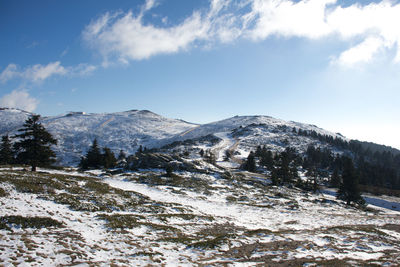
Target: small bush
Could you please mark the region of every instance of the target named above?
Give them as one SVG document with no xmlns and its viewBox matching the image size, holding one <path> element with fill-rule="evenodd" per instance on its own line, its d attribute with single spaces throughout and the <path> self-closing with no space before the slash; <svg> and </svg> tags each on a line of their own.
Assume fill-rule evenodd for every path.
<svg viewBox="0 0 400 267">
<path fill-rule="evenodd" d="M 11 216 L 4 216 L 0 217 L 0 229 L 12 230 L 11 229 L 12 227 L 25 228 L 38 228 L 59 227 L 63 227 L 62 223 L 48 217 L 25 217 L 17 215 L 17 216 L 13 215 Z"/>
<path fill-rule="evenodd" d="M 7 196 L 7 192 L 2 188 L 0 186 L 0 197 L 4 197 Z"/>
</svg>

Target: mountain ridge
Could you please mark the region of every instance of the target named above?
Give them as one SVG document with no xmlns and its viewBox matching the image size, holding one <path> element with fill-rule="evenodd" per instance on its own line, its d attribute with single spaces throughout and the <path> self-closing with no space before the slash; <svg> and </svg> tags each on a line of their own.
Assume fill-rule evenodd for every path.
<svg viewBox="0 0 400 267">
<path fill-rule="evenodd" d="M 41 122 L 60 143 L 54 148 L 61 165 L 76 165 L 87 150 L 96 137 L 100 146 L 106 146 L 116 153 L 123 149 L 127 154 L 134 154 L 140 146 L 151 148 L 158 148 L 176 142 L 181 142 L 192 139 L 198 139 L 205 136 L 213 135 L 217 138 L 218 133 L 230 133 L 232 140 L 236 140 L 238 149 L 241 157 L 245 157 L 250 150 L 255 150 L 256 146 L 267 145 L 270 149 L 281 151 L 287 146 L 294 146 L 300 151 L 305 151 L 308 145 L 316 145 L 324 147 L 331 146 L 323 142 L 318 142 L 312 138 L 299 135 L 296 131 L 314 132 L 322 136 L 328 136 L 346 141 L 351 140 L 338 133 L 330 132 L 311 124 L 283 120 L 274 118 L 270 116 L 256 115 L 237 116 L 205 124 L 197 124 L 178 119 L 167 118 L 148 110 L 132 110 L 109 113 L 100 113 L 70 112 L 60 115 L 42 117 Z M 0 135 L 13 135 L 23 124 L 26 119 L 34 113 L 12 108 L 0 108 Z M 370 147 L 380 150 L 389 151 L 400 153 L 398 149 L 371 143 Z"/>
</svg>

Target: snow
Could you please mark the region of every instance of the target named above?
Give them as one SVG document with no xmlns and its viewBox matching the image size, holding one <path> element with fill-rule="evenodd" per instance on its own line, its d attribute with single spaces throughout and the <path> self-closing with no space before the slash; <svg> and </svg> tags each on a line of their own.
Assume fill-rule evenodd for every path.
<svg viewBox="0 0 400 267">
<path fill-rule="evenodd" d="M 54 149 L 57 155 L 59 162 L 63 165 L 77 165 L 81 156 L 85 154 L 87 150 L 96 137 L 100 146 L 108 146 L 116 155 L 122 149 L 128 154 L 134 154 L 140 145 L 150 148 L 157 146 L 161 140 L 171 137 L 191 129 L 197 125 L 178 120 L 165 118 L 149 111 L 139 110 L 132 111 L 100 114 L 71 114 L 42 118 L 42 125 L 58 140 L 58 144 Z M 0 110 L 0 135 L 9 134 L 15 134 L 17 130 L 22 126 L 24 122 L 31 114 L 22 111 L 8 110 Z"/>
<path fill-rule="evenodd" d="M 187 172 L 178 173 L 187 180 L 194 175 L 206 182 L 210 186 L 209 193 L 205 194 L 201 190 L 171 186 L 152 186 L 136 182 L 135 177 L 148 174 L 155 175 L 154 170 L 122 174 L 106 178 L 102 177 L 102 172 L 83 173 L 79 176 L 72 170 L 66 171 L 41 169 L 37 175 L 63 175 L 75 179 L 80 186 L 85 187 L 85 179 L 93 179 L 124 191 L 142 195 L 148 203 L 149 207 L 165 207 L 162 213 L 136 209 L 121 211 L 101 212 L 92 212 L 72 210 L 67 206 L 43 199 L 40 194 L 19 193 L 7 183 L 1 182 L 0 185 L 10 194 L 6 197 L 0 197 L 0 216 L 11 215 L 50 217 L 64 224 L 64 228 L 19 229 L 14 227 L 12 231 L 0 230 L 0 261 L 6 265 L 21 264 L 31 256 L 36 265 L 109 265 L 113 263 L 119 265 L 143 265 L 152 264 L 170 266 L 190 266 L 200 264 L 218 265 L 222 260 L 233 266 L 252 266 L 260 263 L 257 257 L 271 257 L 272 261 L 310 258 L 310 262 L 314 259 L 350 259 L 356 261 L 388 261 L 398 263 L 393 259 L 388 259 L 388 251 L 392 251 L 400 248 L 399 240 L 400 234 L 394 230 L 382 229 L 386 236 L 376 236 L 373 229 L 388 224 L 398 224 L 400 217 L 398 212 L 382 210 L 377 213 L 368 213 L 348 208 L 344 205 L 334 203 L 335 197 L 328 195 L 312 195 L 296 189 L 281 188 L 269 186 L 259 188 L 252 184 L 236 183 L 231 180 L 220 179 L 218 174 L 195 174 Z M 178 242 L 159 241 L 160 236 L 172 237 L 162 231 L 152 229 L 149 224 L 172 226 L 180 230 L 186 235 L 193 235 L 200 230 L 215 225 L 223 225 L 227 223 L 238 229 L 231 241 L 225 242 L 215 249 L 194 248 Z M 105 221 L 98 218 L 99 214 L 144 216 L 143 223 L 131 229 L 111 230 L 105 225 Z M 242 264 L 237 262 L 235 256 L 228 251 L 247 245 L 259 246 Z M 268 245 L 281 242 L 291 244 L 297 241 L 302 242 L 293 248 L 288 247 L 281 251 Z M 1 175 L 20 174 L 23 171 L 1 169 Z M 183 213 L 198 217 L 189 221 L 178 216 L 169 216 Z M 244 172 L 245 179 L 260 180 L 259 176 Z M 263 230 L 259 234 L 247 235 L 247 231 Z M 237 197 L 237 201 L 229 201 L 228 196 Z M 162 214 L 167 214 L 166 221 L 162 220 Z M 292 203 L 297 203 L 297 207 L 291 208 Z"/>
<path fill-rule="evenodd" d="M 374 196 L 366 194 L 362 194 L 362 196 L 367 204 L 378 207 L 395 211 L 399 211 L 400 213 L 400 201 L 398 198 L 385 196 Z M 336 196 L 336 191 L 333 189 L 326 189 L 322 190 L 322 193 L 327 194 L 332 196 Z M 392 201 L 387 200 L 388 198 Z"/>
<path fill-rule="evenodd" d="M 363 195 L 372 210 L 366 212 L 351 208 L 336 200 L 334 191 L 326 190 L 321 194 L 312 194 L 293 188 L 271 186 L 268 176 L 235 170 L 244 158 L 259 145 L 267 145 L 268 149 L 281 150 L 288 145 L 303 153 L 309 144 L 329 146 L 309 137 L 299 136 L 291 131 L 293 127 L 342 138 L 340 135 L 329 132 L 312 125 L 285 121 L 264 116 L 238 116 L 210 124 L 198 125 L 162 117 L 149 111 L 132 111 L 104 114 L 75 113 L 59 116 L 43 118 L 42 123 L 59 141 L 56 151 L 62 163 L 75 164 L 91 144 L 94 138 L 98 139 L 100 146 L 108 146 L 116 152 L 123 148 L 128 155 L 134 153 L 139 145 L 155 147 L 175 141 L 201 137 L 211 134 L 220 140 L 215 144 L 210 141 L 196 141 L 188 160 L 193 161 L 199 159 L 198 150 L 209 149 L 216 155 L 216 166 L 201 161 L 199 168 L 204 168 L 208 173 L 175 172 L 182 179 L 198 179 L 207 186 L 196 186 L 195 181 L 187 188 L 174 184 L 154 186 L 140 182 L 140 177 L 161 177 L 163 170 L 151 169 L 113 175 L 97 170 L 81 172 L 73 168 L 66 170 L 52 170 L 39 168 L 37 174 L 26 172 L 21 168 L 0 168 L 0 177 L 38 175 L 71 177 L 77 186 L 83 189 L 92 181 L 106 185 L 132 195 L 133 205 L 125 209 L 113 207 L 107 211 L 90 211 L 74 210 L 67 205 L 57 203 L 46 199 L 46 193 L 21 193 L 5 178 L 0 181 L 0 187 L 9 195 L 0 198 L 0 216 L 17 215 L 28 217 L 49 217 L 63 223 L 63 228 L 20 229 L 13 226 L 12 231 L 0 229 L 0 262 L 7 266 L 24 265 L 32 258 L 35 264 L 44 266 L 61 265 L 125 265 L 129 266 L 156 265 L 175 266 L 216 265 L 253 266 L 257 264 L 283 260 L 310 259 L 311 263 L 320 259 L 338 259 L 350 264 L 353 260 L 358 266 L 368 262 L 399 264 L 400 260 L 391 252 L 400 250 L 400 233 L 386 225 L 400 225 L 400 200 L 396 197 Z M 0 134 L 15 132 L 30 114 L 19 110 L 3 109 L 0 113 Z M 188 244 L 210 240 L 211 236 L 203 237 L 197 233 L 217 226 L 234 234 L 214 248 L 199 248 Z M 101 215 L 116 216 L 127 215 L 138 219 L 138 224 L 131 228 L 111 229 Z M 101 198 L 113 200 L 110 205 L 124 204 L 122 196 L 102 192 Z M 227 150 L 236 152 L 231 160 L 223 161 Z M 90 191 L 90 203 L 96 206 L 95 191 Z M 51 191 L 56 195 L 67 194 L 66 188 Z M 168 241 L 183 237 L 190 241 Z M 225 177 L 224 171 L 229 171 L 232 177 Z M 307 179 L 305 173 L 300 173 L 301 179 Z M 178 232 L 163 229 L 173 227 Z"/>
<path fill-rule="evenodd" d="M 58 141 L 58 145 L 54 148 L 60 164 L 65 165 L 76 165 L 92 143 L 97 137 L 99 145 L 109 147 L 114 153 L 118 153 L 122 148 L 128 155 L 135 153 L 140 145 L 150 148 L 157 147 L 177 141 L 202 137 L 212 134 L 222 139 L 222 143 L 213 149 L 218 153 L 218 161 L 221 161 L 227 148 L 240 152 L 239 158 L 246 157 L 250 150 L 255 150 L 256 145 L 267 145 L 270 150 L 282 150 L 286 145 L 282 141 L 287 140 L 290 146 L 296 147 L 300 151 L 305 151 L 308 145 L 319 143 L 314 139 L 291 133 L 292 128 L 315 131 L 318 133 L 344 139 L 341 135 L 329 132 L 312 125 L 295 122 L 289 122 L 266 116 L 238 116 L 216 122 L 201 125 L 185 122 L 181 120 L 169 119 L 145 110 L 133 110 L 124 112 L 96 114 L 76 113 L 42 118 L 43 125 Z M 14 109 L 0 109 L 0 135 L 9 134 L 15 134 L 27 118 L 33 114 Z M 246 133 L 236 138 L 232 137 L 231 132 L 237 128 L 251 126 Z"/>
</svg>

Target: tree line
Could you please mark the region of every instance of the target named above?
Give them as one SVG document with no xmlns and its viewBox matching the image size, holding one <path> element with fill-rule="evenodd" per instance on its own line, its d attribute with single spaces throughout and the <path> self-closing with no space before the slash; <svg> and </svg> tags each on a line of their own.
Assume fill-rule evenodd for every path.
<svg viewBox="0 0 400 267">
<path fill-rule="evenodd" d="M 352 158 L 360 177 L 360 184 L 393 189 L 400 190 L 400 151 L 393 148 L 366 142 L 362 142 L 357 140 L 353 140 L 347 141 L 337 137 L 333 138 L 332 136 L 320 134 L 315 131 L 309 131 L 293 128 L 293 132 L 303 136 L 308 136 L 331 145 L 334 147 L 349 151 L 348 152 L 348 157 Z M 337 159 L 330 158 L 326 162 L 332 162 Z M 334 171 L 336 166 L 331 167 L 331 171 Z"/>
<path fill-rule="evenodd" d="M 353 203 L 358 204 L 363 204 L 364 200 L 362 199 L 359 187 L 360 175 L 360 170 L 356 168 L 351 158 L 345 155 L 334 154 L 328 149 L 322 149 L 309 146 L 304 155 L 297 152 L 294 148 L 288 147 L 283 152 L 273 152 L 264 147 L 258 146 L 255 152 L 250 152 L 247 158 L 240 168 L 251 172 L 264 171 L 270 174 L 272 185 L 293 185 L 306 190 L 317 192 L 324 177 L 328 177 L 330 185 L 338 188 L 337 197 L 344 200 L 349 204 Z M 307 179 L 302 179 L 299 175 L 299 169 L 304 169 Z"/>
</svg>

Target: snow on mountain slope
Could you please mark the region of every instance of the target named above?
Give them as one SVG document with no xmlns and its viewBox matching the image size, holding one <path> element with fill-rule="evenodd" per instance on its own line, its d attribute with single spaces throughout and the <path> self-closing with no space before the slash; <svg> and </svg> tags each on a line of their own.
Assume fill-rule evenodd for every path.
<svg viewBox="0 0 400 267">
<path fill-rule="evenodd" d="M 300 152 L 304 152 L 310 144 L 325 147 L 330 145 L 308 136 L 303 136 L 293 132 L 293 128 L 305 131 L 314 131 L 318 134 L 345 139 L 341 135 L 326 131 L 313 125 L 286 121 L 266 116 L 237 116 L 208 124 L 200 125 L 190 123 L 179 120 L 166 118 L 146 110 L 133 110 L 124 112 L 97 114 L 86 114 L 82 112 L 72 112 L 65 115 L 41 118 L 43 125 L 58 140 L 58 144 L 55 148 L 59 162 L 64 165 L 76 165 L 82 155 L 84 155 L 95 138 L 102 147 L 106 146 L 116 153 L 122 149 L 128 154 L 134 154 L 140 145 L 150 148 L 159 147 L 177 141 L 200 138 L 209 135 L 213 135 L 222 141 L 209 148 L 215 154 L 220 162 L 228 149 L 236 153 L 238 158 L 246 157 L 248 153 L 259 145 L 266 145 L 269 149 L 281 151 L 288 146 L 294 147 Z M 31 114 L 17 109 L 0 109 L 0 135 L 9 134 L 13 136 Z M 190 145 L 180 149 L 184 150 L 190 149 Z M 335 147 L 329 147 L 335 151 Z"/>
<path fill-rule="evenodd" d="M 46 117 L 42 119 L 42 125 L 58 140 L 58 144 L 54 149 L 57 154 L 58 159 L 62 164 L 73 165 L 77 164 L 80 158 L 87 150 L 96 137 L 100 146 L 107 146 L 117 154 L 122 148 L 128 154 L 135 153 L 140 145 L 150 148 L 155 146 L 159 140 L 171 137 L 177 134 L 189 130 L 197 125 L 178 120 L 165 118 L 149 111 L 141 110 L 132 110 L 124 112 L 99 114 L 86 114 L 78 112 L 70 113 L 66 115 L 50 117 Z M 28 116 L 24 112 L 16 110 L 0 111 L 0 120 L 2 123 L 0 127 L 0 135 L 10 132 L 21 127 L 21 126 Z"/>
<path fill-rule="evenodd" d="M 31 113 L 17 109 L 9 108 L 0 108 L 0 134 L 3 135 L 8 134 L 10 135 L 17 130 L 23 125 L 24 121 L 32 115 L 32 113 Z"/>
<path fill-rule="evenodd" d="M 222 132 L 232 131 L 234 129 L 251 125 L 258 125 L 256 124 L 267 125 L 271 130 L 278 129 L 284 127 L 290 128 L 291 131 L 293 127 L 299 129 L 311 131 L 315 131 L 320 134 L 343 138 L 341 135 L 330 132 L 317 127 L 313 125 L 295 122 L 290 121 L 290 122 L 278 119 L 273 118 L 268 116 L 236 116 L 234 117 L 219 121 L 202 125 L 186 133 L 186 134 L 177 136 L 176 139 L 191 139 L 196 138 L 210 134 Z"/>
<path fill-rule="evenodd" d="M 177 141 L 183 141 L 189 139 L 194 139 L 211 134 L 222 140 L 211 147 L 202 146 L 201 142 L 197 142 L 193 147 L 209 149 L 216 155 L 218 161 L 222 161 L 225 151 L 230 150 L 235 153 L 238 158 L 245 158 L 251 150 L 255 150 L 257 146 L 265 146 L 269 149 L 275 151 L 281 151 L 289 146 L 294 148 L 299 152 L 305 152 L 309 145 L 324 147 L 328 147 L 335 152 L 341 152 L 331 145 L 310 136 L 304 136 L 297 133 L 299 129 L 309 132 L 313 131 L 320 135 L 329 136 L 349 141 L 341 135 L 324 130 L 313 125 L 289 121 L 290 122 L 266 116 L 236 116 L 231 118 L 199 126 L 190 130 L 185 133 L 175 136 L 169 140 L 161 140 L 166 143 Z M 189 149 L 186 147 L 181 147 L 181 149 Z M 294 133 L 293 129 L 297 130 Z"/>
</svg>

